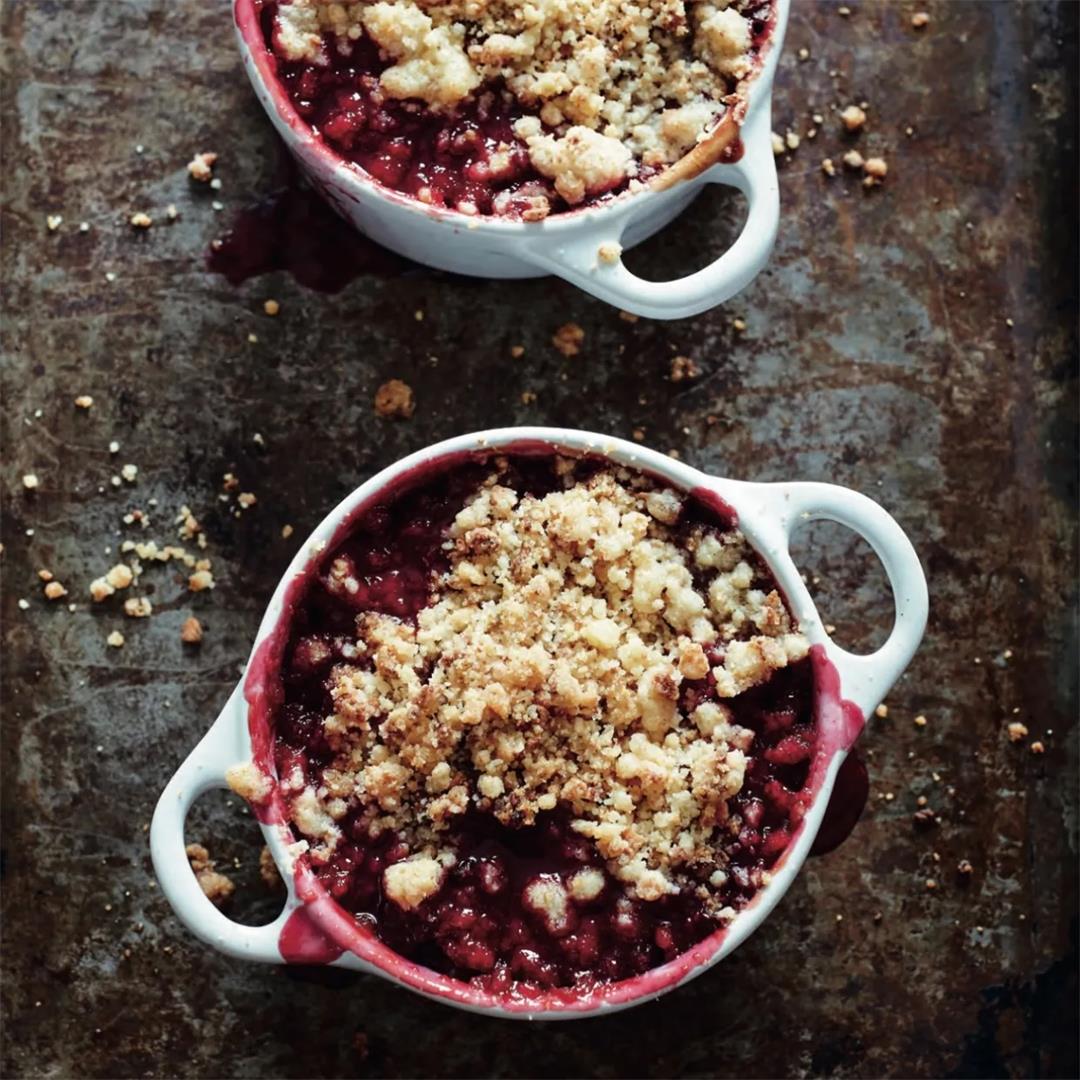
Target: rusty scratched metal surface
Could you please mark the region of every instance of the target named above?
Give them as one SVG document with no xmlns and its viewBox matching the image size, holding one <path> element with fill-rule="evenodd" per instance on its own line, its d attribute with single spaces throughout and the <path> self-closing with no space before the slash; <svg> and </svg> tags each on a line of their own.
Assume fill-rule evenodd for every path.
<svg viewBox="0 0 1080 1080">
<path fill-rule="evenodd" d="M 225 5 L 173 0 L 10 0 L 4 7 L 3 161 L 3 1074 L 9 1076 L 707 1076 L 1076 1075 L 1076 132 L 1077 8 L 1071 4 L 928 3 L 930 26 L 911 29 L 911 4 L 796 5 L 776 93 L 774 128 L 804 136 L 782 165 L 783 227 L 769 270 L 727 307 L 676 325 L 626 320 L 557 280 L 494 284 L 428 273 L 361 277 L 335 297 L 304 290 L 280 273 L 234 288 L 205 270 L 201 253 L 236 211 L 269 189 L 278 151 L 237 63 Z M 514 422 L 552 422 L 624 435 L 643 427 L 648 443 L 716 472 L 753 479 L 816 478 L 866 490 L 895 512 L 925 558 L 934 605 L 925 646 L 861 741 L 872 776 L 871 805 L 850 841 L 810 864 L 769 922 L 732 959 L 663 1001 L 599 1021 L 535 1028 L 465 1016 L 366 977 L 244 966 L 208 951 L 183 929 L 153 885 L 144 828 L 163 783 L 227 699 L 268 596 L 300 538 L 341 495 L 400 454 L 456 432 Z M 171 565 L 146 572 L 153 616 L 125 620 L 116 601 L 91 605 L 86 585 L 111 565 L 124 534 L 170 541 L 183 503 L 205 522 L 217 588 L 195 597 Z M 814 528 L 799 551 L 840 639 L 864 645 L 879 636 L 890 609 L 880 574 L 844 531 Z M 724 193 L 710 193 L 636 259 L 659 277 L 687 271 L 734 234 L 738 209 Z M 271 916 L 276 900 L 257 891 L 252 822 L 223 799 L 197 810 L 192 828 L 240 883 L 236 914 Z M 851 174 L 825 179 L 818 165 L 851 144 L 889 159 L 886 186 L 866 195 Z M 417 391 L 414 419 L 393 424 L 372 415 L 373 391 L 387 377 L 405 378 Z M 220 193 L 193 188 L 184 163 L 203 148 L 219 153 Z M 587 331 L 581 355 L 567 362 L 549 344 L 555 328 L 571 318 Z M 842 137 L 832 106 L 869 101 L 868 132 Z M 259 501 L 239 515 L 218 497 L 227 470 Z M 690 383 L 664 379 L 673 354 L 694 357 L 703 374 Z M 72 594 L 57 604 L 42 598 L 37 569 L 48 567 Z M 177 628 L 194 611 L 207 627 L 201 648 L 182 647 Z M 921 795 L 942 819 L 924 834 L 911 825 Z M 159 219 L 147 234 L 125 224 L 141 208 Z M 1014 714 L 1031 732 L 1012 746 L 1003 730 Z M 134 507 L 151 514 L 146 532 L 121 520 Z M 139 466 L 135 484 L 109 482 L 126 462 Z M 274 321 L 260 310 L 269 296 L 282 304 Z M 974 866 L 966 887 L 955 870 L 962 858 Z M 127 636 L 119 651 L 104 641 L 117 628 Z"/>
</svg>

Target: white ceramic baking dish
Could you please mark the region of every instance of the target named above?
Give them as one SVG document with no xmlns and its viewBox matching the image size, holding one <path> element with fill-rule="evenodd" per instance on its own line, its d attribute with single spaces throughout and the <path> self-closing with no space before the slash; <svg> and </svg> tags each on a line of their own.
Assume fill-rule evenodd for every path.
<svg viewBox="0 0 1080 1080">
<path fill-rule="evenodd" d="M 704 971 L 728 955 L 760 925 L 790 887 L 818 832 L 839 768 L 864 723 L 908 663 L 922 638 L 927 616 L 927 590 L 919 559 L 901 528 L 877 503 L 851 490 L 823 483 L 750 483 L 714 477 L 641 445 L 582 431 L 541 428 L 509 428 L 458 437 L 418 452 L 377 473 L 330 512 L 299 550 L 269 602 L 244 676 L 211 728 L 168 783 L 155 811 L 150 836 L 154 867 L 167 898 L 190 931 L 215 948 L 235 958 L 267 962 L 321 962 L 385 977 L 437 1000 L 492 1015 L 552 1019 L 598 1015 L 658 996 Z M 280 917 L 265 927 L 247 927 L 232 921 L 205 898 L 185 858 L 184 822 L 191 805 L 204 792 L 226 786 L 224 775 L 229 766 L 255 759 L 271 770 L 269 707 L 291 608 L 311 561 L 334 544 L 362 508 L 445 459 L 478 450 L 513 447 L 603 455 L 615 462 L 650 472 L 676 488 L 721 501 L 737 515 L 738 525 L 768 564 L 814 649 L 820 739 L 808 782 L 816 793 L 801 828 L 773 871 L 772 880 L 729 925 L 666 965 L 583 998 L 551 990 L 530 1000 L 494 998 L 403 959 L 362 929 L 323 891 L 303 857 L 294 861 L 289 848 L 296 841 L 279 810 L 259 810 L 263 833 L 289 890 Z M 864 537 L 882 561 L 895 598 L 895 623 L 885 644 L 871 655 L 859 656 L 843 650 L 829 638 L 788 549 L 792 533 L 802 523 L 819 519 L 838 521 Z"/>
<path fill-rule="evenodd" d="M 699 172 L 685 158 L 672 172 L 685 178 L 670 186 L 628 193 L 603 205 L 555 215 L 543 222 L 527 223 L 495 217 L 469 217 L 454 211 L 429 207 L 375 182 L 364 170 L 340 157 L 315 135 L 295 110 L 276 77 L 253 0 L 234 0 L 234 19 L 244 65 L 260 102 L 287 146 L 313 184 L 348 222 L 378 243 L 417 262 L 456 273 L 498 279 L 557 275 L 611 304 L 637 315 L 669 320 L 697 314 L 722 302 L 742 290 L 763 268 L 773 247 L 779 221 L 779 192 L 771 139 L 771 90 L 788 18 L 790 0 L 775 0 L 774 27 L 757 73 L 749 81 L 741 136 L 745 152 L 736 164 L 714 164 Z M 620 259 L 608 264 L 597 258 L 601 244 L 617 244 L 627 250 L 666 226 L 711 182 L 738 188 L 748 200 L 747 218 L 735 243 L 707 267 L 677 281 L 653 282 L 633 274 Z"/>
</svg>

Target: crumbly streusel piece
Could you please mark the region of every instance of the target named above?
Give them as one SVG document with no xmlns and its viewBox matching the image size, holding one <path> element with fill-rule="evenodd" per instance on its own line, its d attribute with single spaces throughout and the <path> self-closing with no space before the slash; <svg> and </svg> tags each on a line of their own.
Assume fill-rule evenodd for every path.
<svg viewBox="0 0 1080 1080">
<path fill-rule="evenodd" d="M 231 897 L 235 890 L 235 886 L 231 879 L 215 869 L 215 862 L 210 856 L 206 847 L 197 843 L 187 844 L 185 851 L 192 870 L 202 891 L 216 906 L 220 906 Z"/>
</svg>

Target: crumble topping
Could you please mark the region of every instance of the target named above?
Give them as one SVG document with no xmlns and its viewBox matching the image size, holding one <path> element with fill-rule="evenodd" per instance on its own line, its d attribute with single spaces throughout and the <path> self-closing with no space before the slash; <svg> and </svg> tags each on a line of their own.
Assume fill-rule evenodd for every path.
<svg viewBox="0 0 1080 1080">
<path fill-rule="evenodd" d="M 423 856 L 391 865 L 384 872 L 383 879 L 385 892 L 397 905 L 406 910 L 411 910 L 419 905 L 440 888 L 444 874 L 444 866 L 435 859 Z"/>
<path fill-rule="evenodd" d="M 381 91 L 392 99 L 421 101 L 434 111 L 445 111 L 496 87 L 530 115 L 516 134 L 526 143 L 532 163 L 571 205 L 615 187 L 638 173 L 638 162 L 657 168 L 676 161 L 703 139 L 735 99 L 738 84 L 753 72 L 753 28 L 746 11 L 763 5 L 746 0 L 633 0 L 537 0 L 526 5 L 499 0 L 384 0 L 376 3 L 295 0 L 278 5 L 274 45 L 284 59 L 325 66 L 334 47 L 346 56 L 361 37 L 371 38 L 388 64 L 379 77 Z"/>
<path fill-rule="evenodd" d="M 268 889 L 277 890 L 282 887 L 283 882 L 269 847 L 264 845 L 260 851 L 259 860 L 259 872 L 261 880 Z"/>
<path fill-rule="evenodd" d="M 1029 733 L 1028 728 L 1021 721 L 1012 721 L 1007 726 L 1007 732 L 1010 742 L 1018 742 L 1026 738 Z"/>
<path fill-rule="evenodd" d="M 616 242 L 608 241 L 599 245 L 597 254 L 599 262 L 607 265 L 611 265 L 618 262 L 621 256 L 623 250 L 620 244 Z"/>
<path fill-rule="evenodd" d="M 268 776 L 249 761 L 232 766 L 226 770 L 225 777 L 227 783 L 232 791 L 252 804 L 259 805 L 265 802 L 272 792 L 273 784 Z"/>
<path fill-rule="evenodd" d="M 722 883 L 726 879 L 717 843 L 718 830 L 739 831 L 727 803 L 742 788 L 753 732 L 734 724 L 725 700 L 769 679 L 772 672 L 805 657 L 809 649 L 776 591 L 757 588 L 756 558 L 741 532 L 696 524 L 679 531 L 684 498 L 630 471 L 607 469 L 577 481 L 573 461 L 558 462 L 563 488 L 543 496 L 521 495 L 503 483 L 499 463 L 445 531 L 448 568 L 434 580 L 432 600 L 411 622 L 369 610 L 357 615 L 353 660 L 333 665 L 327 683 L 333 710 L 321 722 L 333 757 L 311 783 L 298 765 L 281 776 L 282 791 L 317 863 L 328 861 L 342 837 L 339 822 L 353 814 L 373 835 L 394 829 L 413 854 L 386 870 L 386 893 L 406 910 L 422 902 L 451 860 L 447 831 L 471 808 L 512 827 L 531 825 L 542 812 L 564 807 L 575 832 L 592 841 L 612 874 L 645 901 L 693 887 L 707 900 L 700 869 Z M 327 566 L 323 583 L 332 592 L 353 592 L 357 570 L 343 553 Z M 717 699 L 683 706 L 683 684 L 712 675 Z M 586 899 L 603 889 L 603 875 L 583 870 L 570 884 L 572 896 Z M 528 901 L 557 924 L 559 901 L 548 881 Z M 323 642 L 301 638 L 296 648 L 310 661 Z"/>
</svg>

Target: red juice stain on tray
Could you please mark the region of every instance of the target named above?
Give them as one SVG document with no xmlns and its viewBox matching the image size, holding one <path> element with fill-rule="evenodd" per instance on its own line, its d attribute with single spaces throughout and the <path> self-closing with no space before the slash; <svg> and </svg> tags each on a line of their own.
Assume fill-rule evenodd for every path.
<svg viewBox="0 0 1080 1080">
<path fill-rule="evenodd" d="M 234 286 L 255 277 L 278 270 L 288 271 L 302 286 L 327 293 L 337 293 L 353 280 L 364 275 L 399 276 L 415 268 L 415 264 L 391 252 L 357 232 L 302 180 L 296 167 L 283 151 L 283 164 L 273 190 L 268 195 L 238 213 L 225 233 L 211 243 L 206 259 L 208 269 L 225 277 Z"/>
</svg>

